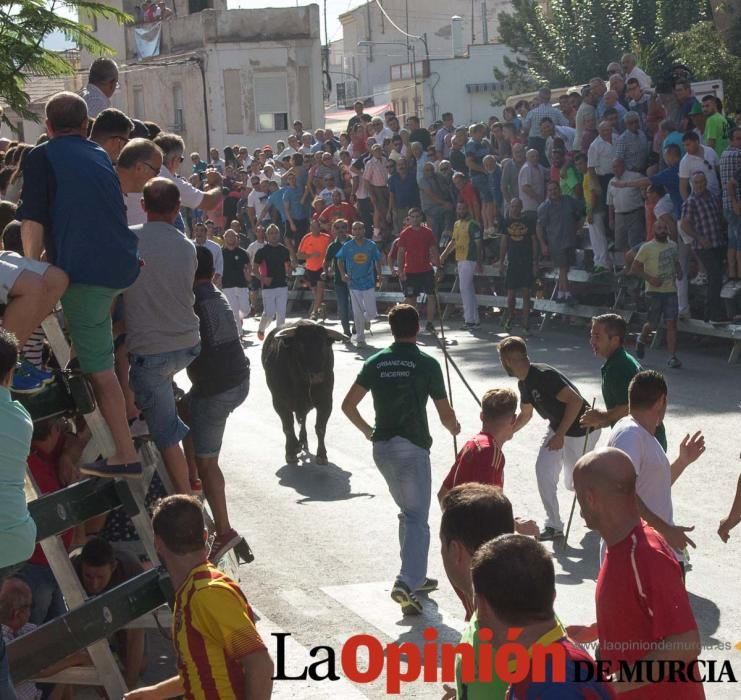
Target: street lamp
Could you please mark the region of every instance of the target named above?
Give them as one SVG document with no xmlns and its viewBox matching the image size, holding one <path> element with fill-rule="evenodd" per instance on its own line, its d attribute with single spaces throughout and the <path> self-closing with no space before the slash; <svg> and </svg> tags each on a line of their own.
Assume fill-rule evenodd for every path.
<svg viewBox="0 0 741 700">
<path fill-rule="evenodd" d="M 404 46 L 407 50 L 407 54 L 411 49 L 412 57 L 412 74 L 414 85 L 414 114 L 418 117 L 418 108 L 419 104 L 417 78 L 416 53 L 414 44 L 404 42 L 382 41 L 374 41 L 364 40 L 358 42 L 357 46 L 387 45 Z M 427 42 L 425 33 L 424 37 L 409 36 L 409 38 L 422 41 L 425 47 L 427 59 L 429 60 L 429 54 Z"/>
</svg>

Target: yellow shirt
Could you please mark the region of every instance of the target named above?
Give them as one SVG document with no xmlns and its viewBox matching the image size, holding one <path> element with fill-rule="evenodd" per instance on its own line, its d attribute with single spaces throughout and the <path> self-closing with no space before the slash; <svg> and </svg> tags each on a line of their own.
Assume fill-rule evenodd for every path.
<svg viewBox="0 0 741 700">
<path fill-rule="evenodd" d="M 255 626 L 253 613 L 238 584 L 209 564 L 205 563 L 194 568 L 177 592 L 173 612 L 173 639 L 177 657 L 177 668 L 184 685 L 186 700 L 242 700 L 245 696 L 245 680 L 241 661 L 250 654 L 266 648 Z"/>
<path fill-rule="evenodd" d="M 678 252 L 677 245 L 674 241 L 667 239 L 663 244 L 654 239 L 642 245 L 637 254 L 635 259 L 642 263 L 645 272 L 648 276 L 661 278 L 662 282 L 661 286 L 653 286 L 647 280 L 645 284 L 646 292 L 656 292 L 667 293 L 676 292 L 676 263 L 678 259 Z"/>
<path fill-rule="evenodd" d="M 455 256 L 457 262 L 470 261 L 477 261 L 477 247 L 475 242 L 481 239 L 481 234 L 479 226 L 474 220 L 468 218 L 463 220 L 459 219 L 455 222 L 452 235 L 452 238 L 455 244 Z"/>
</svg>

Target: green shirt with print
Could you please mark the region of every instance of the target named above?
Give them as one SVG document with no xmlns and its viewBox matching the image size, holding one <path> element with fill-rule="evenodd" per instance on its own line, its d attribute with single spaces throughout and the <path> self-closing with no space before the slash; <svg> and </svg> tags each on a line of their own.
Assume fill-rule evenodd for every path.
<svg viewBox="0 0 741 700">
<path fill-rule="evenodd" d="M 716 112 L 705 120 L 704 139 L 707 144 L 711 139 L 715 140 L 713 147 L 719 157 L 729 146 L 730 132 L 728 121 L 722 114 Z"/>
<path fill-rule="evenodd" d="M 610 410 L 620 405 L 629 405 L 629 384 L 633 377 L 643 369 L 636 359 L 626 351 L 624 347 L 620 347 L 606 360 L 601 369 L 603 398 L 606 408 Z M 663 422 L 657 426 L 655 437 L 665 451 L 667 450 L 667 440 Z"/>
<path fill-rule="evenodd" d="M 456 657 L 455 667 L 457 700 L 504 700 L 508 689 L 508 683 L 498 678 L 493 668 L 491 669 L 492 681 L 485 681 L 463 682 L 462 675 L 462 659 L 460 653 Z M 475 677 L 479 678 L 480 674 L 479 657 L 479 649 L 481 642 L 479 635 L 480 626 L 475 611 L 461 635 L 460 645 L 472 645 L 475 668 Z"/>
<path fill-rule="evenodd" d="M 447 398 L 442 372 L 438 362 L 420 350 L 416 343 L 405 343 L 395 342 L 389 347 L 371 356 L 364 364 L 355 382 L 372 393 L 376 417 L 372 440 L 376 442 L 389 440 L 397 436 L 402 437 L 428 451 L 432 443 L 427 420 L 427 399 L 439 400 Z"/>
</svg>

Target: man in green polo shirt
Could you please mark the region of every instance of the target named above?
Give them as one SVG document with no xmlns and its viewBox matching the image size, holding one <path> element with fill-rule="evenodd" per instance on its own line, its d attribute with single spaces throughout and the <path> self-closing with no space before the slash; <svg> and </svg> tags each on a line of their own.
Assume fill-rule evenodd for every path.
<svg viewBox="0 0 741 700">
<path fill-rule="evenodd" d="M 500 488 L 486 484 L 468 482 L 457 486 L 447 492 L 441 502 L 442 514 L 440 529 L 441 555 L 446 575 L 459 597 L 464 600 L 467 611 L 475 608 L 471 563 L 476 550 L 485 543 L 501 535 L 515 532 L 512 505 Z M 474 611 L 467 623 L 460 640 L 460 644 L 473 646 L 474 658 L 474 677 L 467 677 L 461 655 L 456 655 L 455 671 L 456 679 L 455 695 L 451 695 L 453 689 L 445 685 L 446 697 L 470 700 L 503 700 L 506 695 L 508 683 L 499 678 L 493 668 L 485 669 L 481 667 L 479 625 L 478 614 Z M 491 671 L 491 680 L 478 680 L 487 677 Z"/>
<path fill-rule="evenodd" d="M 580 422 L 583 427 L 596 428 L 611 427 L 620 419 L 628 414 L 628 389 L 631 379 L 643 369 L 636 359 L 626 351 L 623 344 L 627 328 L 625 320 L 618 314 L 609 313 L 593 317 L 590 336 L 590 343 L 595 355 L 606 360 L 601 368 L 602 382 L 602 393 L 606 409 L 592 409 L 585 412 Z M 655 436 L 665 451 L 668 447 L 663 422 L 658 425 Z"/>
<path fill-rule="evenodd" d="M 401 545 L 401 568 L 391 592 L 392 599 L 401 605 L 404 614 L 420 614 L 423 607 L 414 591 L 436 588 L 434 580 L 426 578 L 427 562 L 430 540 L 428 517 L 431 498 L 431 469 L 429 451 L 432 441 L 428 425 L 426 407 L 428 398 L 432 399 L 443 426 L 453 435 L 460 433 L 460 426 L 448 401 L 440 365 L 436 360 L 420 351 L 416 343 L 419 330 L 419 316 L 414 306 L 399 304 L 389 312 L 389 322 L 394 339 L 392 346 L 375 354 L 367 360 L 343 402 L 342 409 L 350 420 L 373 444 L 374 461 L 388 485 L 392 497 L 399 508 L 399 538 Z M 358 412 L 358 405 L 368 392 L 372 393 L 376 417 L 374 428 Z"/>
</svg>

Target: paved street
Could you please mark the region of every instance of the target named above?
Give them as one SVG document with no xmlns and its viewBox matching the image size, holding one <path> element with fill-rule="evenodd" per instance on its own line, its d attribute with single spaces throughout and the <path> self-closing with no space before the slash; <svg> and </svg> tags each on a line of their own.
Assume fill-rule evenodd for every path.
<svg viewBox="0 0 741 700">
<path fill-rule="evenodd" d="M 291 633 L 286 643 L 287 672 L 296 676 L 308 663 L 327 658 L 323 650 L 312 660 L 308 650 L 321 644 L 335 648 L 339 676 L 341 645 L 354 634 L 371 634 L 384 644 L 395 641 L 421 642 L 424 627 L 436 626 L 441 641 L 455 641 L 464 621 L 462 607 L 446 581 L 438 551 L 439 508 L 433 502 L 430 523 L 433 534 L 428 573 L 440 579 L 441 587 L 426 600 L 424 616 L 404 619 L 388 594 L 398 568 L 397 511 L 372 461 L 371 447 L 340 413 L 340 402 L 362 364 L 357 350 L 335 344 L 335 407 L 327 433 L 330 466 L 320 467 L 308 462 L 296 466 L 284 464 L 283 436 L 266 387 L 253 320 L 248 321 L 248 349 L 252 367 L 252 387 L 247 401 L 231 419 L 222 456 L 233 523 L 247 538 L 257 559 L 240 569 L 242 587 L 261 618 L 259 626 L 275 654 L 275 632 Z M 740 591 L 741 531 L 736 531 L 730 544 L 724 546 L 716 534 L 719 518 L 728 511 L 741 465 L 739 461 L 741 418 L 741 365 L 726 365 L 728 347 L 704 347 L 692 352 L 679 345 L 684 369 L 666 371 L 670 389 L 667 427 L 672 460 L 684 433 L 704 430 L 708 452 L 677 481 L 673 495 L 676 523 L 696 526 L 697 551 L 693 552 L 687 584 L 705 645 L 735 644 L 741 640 L 741 600 Z M 556 548 L 557 611 L 564 624 L 593 622 L 599 537 L 587 531 L 577 513 L 568 549 Z M 599 361 L 591 355 L 586 328 L 567 328 L 556 325 L 529 339 L 532 361 L 551 363 L 572 378 L 585 397 L 600 404 Z M 546 424 L 537 417 L 506 446 L 505 491 L 515 506 L 515 514 L 543 520 L 534 471 L 534 459 Z M 500 328 L 486 327 L 475 337 L 451 327 L 447 334 L 451 352 L 478 395 L 495 386 L 515 386 L 515 381 L 503 374 L 494 348 Z M 385 698 L 385 672 L 377 682 L 362 686 L 341 681 L 278 681 L 275 687 L 276 698 Z M 432 409 L 429 420 L 435 440 L 432 450 L 433 494 L 453 461 L 453 446 Z M 453 400 L 466 438 L 479 430 L 478 408 L 453 372 Z M 417 682 L 401 688 L 403 698 L 441 698 L 441 684 Z M 366 356 L 391 342 L 384 319 L 375 324 Z M 707 698 L 738 698 L 738 685 L 707 686 Z M 741 677 L 741 652 L 706 649 L 705 658 L 732 658 L 736 674 Z M 667 357 L 664 351 L 650 352 L 644 366 L 664 370 Z M 430 353 L 442 362 L 442 354 L 428 335 L 420 337 Z M 567 519 L 572 494 L 562 491 L 560 500 L 563 519 Z M 370 396 L 360 405 L 365 417 L 373 418 Z M 317 444 L 311 428 L 308 434 L 312 451 Z M 326 675 L 326 663 L 316 670 Z"/>
</svg>

